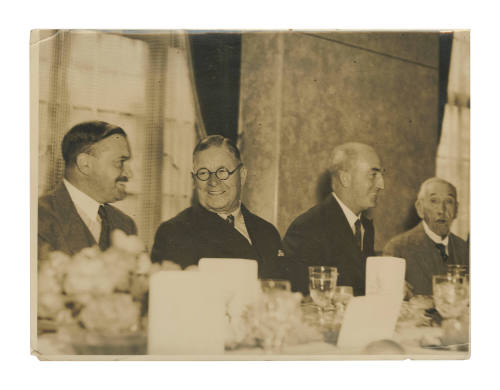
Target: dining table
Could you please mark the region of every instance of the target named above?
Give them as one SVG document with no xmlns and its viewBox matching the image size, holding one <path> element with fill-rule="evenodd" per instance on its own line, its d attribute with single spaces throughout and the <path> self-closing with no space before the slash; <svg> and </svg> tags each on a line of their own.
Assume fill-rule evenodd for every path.
<svg viewBox="0 0 500 390">
<path fill-rule="evenodd" d="M 37 335 L 33 351 L 41 360 L 382 360 L 420 359 L 425 360 L 457 360 L 468 359 L 470 350 L 468 342 L 442 346 L 443 329 L 439 324 L 427 322 L 423 324 L 417 320 L 400 318 L 397 322 L 393 336 L 388 339 L 375 342 L 368 346 L 358 347 L 341 347 L 336 344 L 339 329 L 321 330 L 317 335 L 301 342 L 287 343 L 271 348 L 253 345 L 227 347 L 222 354 L 186 354 L 164 355 L 147 353 L 147 332 L 144 330 L 133 335 L 133 339 L 128 335 L 111 338 L 102 344 L 100 349 L 98 345 L 93 349 L 82 348 L 69 333 L 48 327 Z M 132 344 L 136 348 L 129 348 Z"/>
</svg>

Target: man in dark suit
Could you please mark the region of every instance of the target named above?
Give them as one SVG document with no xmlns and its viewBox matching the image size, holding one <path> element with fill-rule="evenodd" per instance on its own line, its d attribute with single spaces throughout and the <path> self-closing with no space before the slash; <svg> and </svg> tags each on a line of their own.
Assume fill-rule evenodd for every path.
<svg viewBox="0 0 500 390">
<path fill-rule="evenodd" d="M 59 250 L 72 255 L 84 248 L 98 244 L 103 251 L 110 246 L 110 233 L 115 229 L 120 229 L 129 234 L 137 234 L 136 225 L 130 217 L 109 204 L 122 199 L 126 196 L 125 184 L 132 175 L 129 165 L 131 154 L 126 134 L 123 129 L 105 122 L 92 121 L 77 124 L 64 136 L 62 143 L 62 153 L 65 164 L 64 179 L 53 191 L 39 198 L 38 211 L 38 242 L 39 258 L 43 257 L 47 252 Z"/>
<path fill-rule="evenodd" d="M 468 266 L 468 247 L 465 241 L 450 232 L 450 227 L 457 214 L 458 206 L 456 188 L 450 183 L 442 179 L 435 177 L 426 180 L 421 186 L 415 205 L 418 214 L 423 221 L 415 227 L 391 239 L 384 249 L 384 254 L 406 259 L 406 279 L 409 288 L 413 294 L 432 295 L 432 279 L 433 275 L 447 274 L 447 265 L 452 264 Z"/>
<path fill-rule="evenodd" d="M 374 255 L 374 229 L 372 221 L 365 216 L 363 212 L 376 206 L 378 194 L 384 187 L 383 171 L 379 158 L 373 148 L 364 144 L 351 142 L 338 146 L 332 152 L 329 171 L 331 175 L 333 191 L 323 202 L 315 206 L 296 218 L 289 227 L 284 239 L 285 254 L 284 273 L 291 280 L 293 289 L 308 294 L 308 266 L 336 266 L 339 272 L 338 285 L 352 286 L 355 295 L 363 295 L 365 290 L 365 279 L 366 257 Z"/>
<path fill-rule="evenodd" d="M 201 140 L 193 152 L 193 179 L 198 201 L 195 205 L 183 211 L 175 217 L 161 224 L 157 231 L 151 255 L 152 261 L 157 262 L 168 260 L 178 263 L 184 268 L 191 265 L 197 265 L 200 258 L 239 258 L 254 259 L 258 261 L 259 277 L 264 278 L 274 277 L 278 257 L 283 255 L 280 236 L 275 227 L 266 221 L 252 213 L 241 203 L 241 192 L 246 179 L 247 171 L 241 160 L 239 151 L 232 141 L 219 135 L 214 135 Z"/>
</svg>

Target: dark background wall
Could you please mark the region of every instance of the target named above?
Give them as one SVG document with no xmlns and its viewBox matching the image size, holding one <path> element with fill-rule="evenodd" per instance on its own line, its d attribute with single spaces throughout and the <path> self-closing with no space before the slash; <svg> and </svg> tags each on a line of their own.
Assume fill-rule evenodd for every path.
<svg viewBox="0 0 500 390">
<path fill-rule="evenodd" d="M 325 173 L 329 154 L 334 146 L 347 141 L 358 141 L 373 145 L 378 152 L 387 171 L 386 188 L 373 214 L 376 228 L 376 249 L 381 250 L 388 239 L 418 222 L 413 207 L 419 185 L 426 178 L 434 175 L 436 151 L 438 143 L 439 99 L 439 33 L 348 33 L 336 32 L 332 33 L 255 33 L 243 35 L 239 129 L 244 158 L 250 171 L 244 199 L 254 211 L 275 223 L 282 234 L 296 216 L 313 205 L 328 192 Z"/>
</svg>

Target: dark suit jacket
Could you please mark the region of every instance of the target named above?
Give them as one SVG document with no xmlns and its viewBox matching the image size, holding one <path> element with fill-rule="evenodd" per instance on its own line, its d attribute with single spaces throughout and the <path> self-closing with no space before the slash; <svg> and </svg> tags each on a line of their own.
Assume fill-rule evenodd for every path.
<svg viewBox="0 0 500 390">
<path fill-rule="evenodd" d="M 153 262 L 159 262 L 163 260 L 169 260 L 179 264 L 184 268 L 190 265 L 197 265 L 200 258 L 239 258 L 254 259 L 258 261 L 259 278 L 270 278 L 274 277 L 279 252 L 283 253 L 280 235 L 274 226 L 266 221 L 250 212 L 242 204 L 241 209 L 252 244 L 233 227 L 229 225 L 216 214 L 208 211 L 197 203 L 195 206 L 186 209 L 175 217 L 161 224 L 157 230 L 151 256 Z"/>
<path fill-rule="evenodd" d="M 64 184 L 60 183 L 53 192 L 39 198 L 38 205 L 38 242 L 39 258 L 48 251 L 53 251 L 58 250 L 73 255 L 84 248 L 96 245 L 97 243 L 87 227 L 80 217 L 70 196 Z M 105 205 L 110 224 L 111 230 L 120 229 L 129 235 L 137 233 L 136 225 L 131 218 L 116 208 L 110 205 Z"/>
<path fill-rule="evenodd" d="M 283 273 L 285 277 L 291 280 L 293 289 L 308 294 L 308 266 L 323 265 L 337 267 L 339 274 L 337 285 L 352 285 L 355 295 L 364 295 L 365 288 L 366 256 L 374 256 L 374 230 L 372 221 L 364 217 L 361 219 L 365 230 L 363 238 L 363 253 L 356 242 L 354 235 L 340 206 L 334 197 L 330 195 L 321 203 L 310 209 L 295 219 L 288 229 L 284 239 L 285 257 Z"/>
<path fill-rule="evenodd" d="M 392 256 L 406 259 L 406 279 L 413 287 L 413 293 L 416 294 L 432 295 L 432 276 L 437 275 L 446 274 L 447 270 L 447 264 L 455 264 L 468 265 L 468 247 L 465 241 L 450 232 L 448 247 L 449 256 L 446 262 L 443 261 L 439 250 L 431 239 L 426 235 L 422 222 L 414 228 L 391 239 L 384 248 L 384 254 Z"/>
</svg>

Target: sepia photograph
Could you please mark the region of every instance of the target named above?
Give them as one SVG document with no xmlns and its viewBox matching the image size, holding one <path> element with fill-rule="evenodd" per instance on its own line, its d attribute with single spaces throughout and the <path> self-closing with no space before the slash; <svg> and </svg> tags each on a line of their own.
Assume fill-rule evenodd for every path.
<svg viewBox="0 0 500 390">
<path fill-rule="evenodd" d="M 43 360 L 467 360 L 471 354 L 470 325 L 470 143 L 470 32 L 466 30 L 401 30 L 397 31 L 343 30 L 129 30 L 37 29 L 30 34 L 31 258 L 31 354 Z"/>
</svg>

